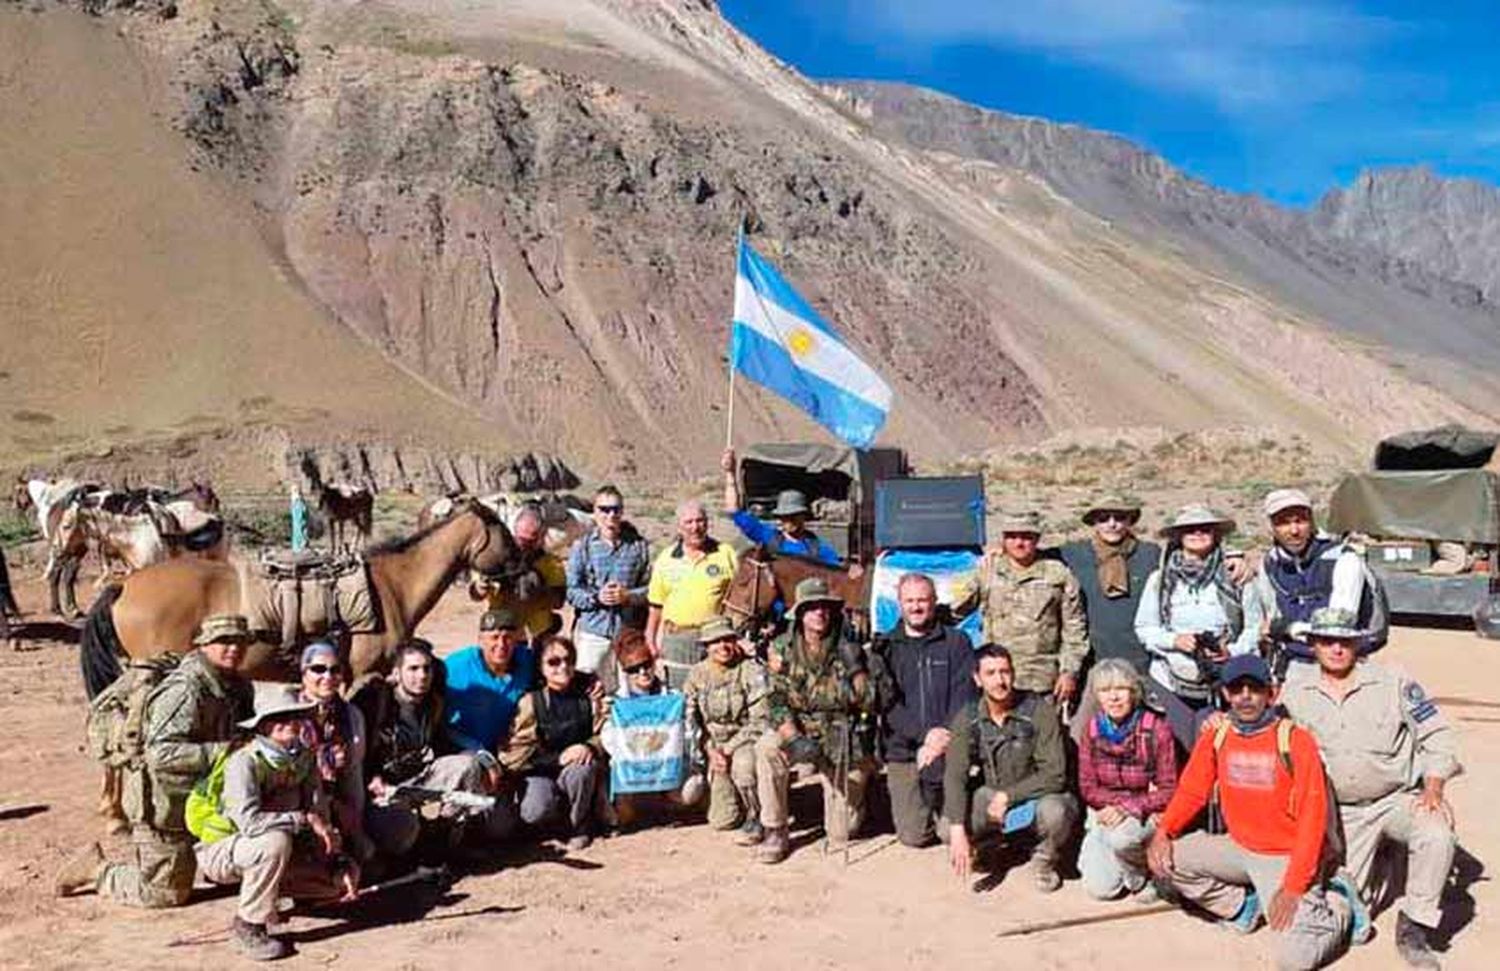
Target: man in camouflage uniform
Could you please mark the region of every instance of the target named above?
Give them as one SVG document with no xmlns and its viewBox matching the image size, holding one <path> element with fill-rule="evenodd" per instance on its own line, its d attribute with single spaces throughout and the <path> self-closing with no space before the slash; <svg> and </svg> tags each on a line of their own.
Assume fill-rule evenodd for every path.
<svg viewBox="0 0 1500 971">
<path fill-rule="evenodd" d="M 710 773 L 709 823 L 717 831 L 740 827 L 739 845 L 760 844 L 764 835 L 759 816 L 756 780 L 755 743 L 768 728 L 770 688 L 764 666 L 741 650 L 736 633 L 728 620 L 720 616 L 705 624 L 699 638 L 709 655 L 691 669 L 683 686 L 687 722 L 698 727 Z"/>
<path fill-rule="evenodd" d="M 1312 612 L 1307 636 L 1317 664 L 1292 664 L 1279 699 L 1290 716 L 1313 733 L 1327 768 L 1344 835 L 1347 869 L 1352 872 L 1357 892 L 1372 893 L 1376 853 L 1385 839 L 1405 845 L 1407 856 L 1405 894 L 1398 909 L 1395 946 L 1400 957 L 1411 967 L 1437 969 L 1440 965 L 1429 940 L 1441 921 L 1441 901 L 1456 849 L 1452 810 L 1444 795 L 1447 781 L 1461 772 L 1455 734 L 1422 686 L 1399 669 L 1359 655 L 1369 632 L 1359 628 L 1355 611 L 1327 606 Z"/>
<path fill-rule="evenodd" d="M 205 775 L 236 733 L 236 723 L 253 710 L 253 688 L 236 670 L 251 635 L 245 618 L 236 614 L 207 617 L 192 641 L 196 648 L 146 698 L 143 720 L 144 766 L 125 770 L 124 807 L 131 824 L 134 861 L 126 863 L 108 863 L 96 842 L 71 860 L 57 876 L 56 889 L 61 896 L 91 888 L 126 905 L 148 908 L 176 907 L 187 903 L 195 877 L 194 841 L 184 822 L 185 801 L 194 784 Z"/>
<path fill-rule="evenodd" d="M 1064 705 L 1077 695 L 1078 677 L 1089 649 L 1085 616 L 1078 581 L 1062 561 L 1038 556 L 1039 519 L 1034 513 L 1007 515 L 1001 522 L 1002 537 L 1001 548 L 988 554 L 983 567 L 982 588 L 985 642 L 1003 645 L 1012 653 L 1015 669 L 1015 687 L 1023 691 L 1051 694 L 1055 704 Z"/>
<path fill-rule="evenodd" d="M 790 630 L 775 641 L 771 649 L 770 729 L 755 745 L 760 821 L 767 835 L 756 855 L 760 863 L 779 863 L 789 854 L 788 807 L 789 770 L 793 764 L 811 764 L 822 776 L 825 830 L 832 845 L 844 845 L 863 821 L 867 783 L 875 771 L 871 717 L 877 709 L 877 697 L 890 695 L 890 679 L 878 656 L 867 661 L 865 649 L 844 631 L 842 599 L 832 596 L 824 578 L 810 577 L 796 585 Z"/>
</svg>

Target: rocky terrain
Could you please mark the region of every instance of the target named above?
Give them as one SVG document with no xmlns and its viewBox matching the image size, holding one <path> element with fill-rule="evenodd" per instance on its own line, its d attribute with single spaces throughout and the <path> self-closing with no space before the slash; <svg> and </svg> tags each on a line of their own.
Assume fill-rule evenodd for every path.
<svg viewBox="0 0 1500 971">
<path fill-rule="evenodd" d="M 759 49 L 704 0 L 371 0 L 86 0 L 93 20 L 54 0 L 0 2 L 0 149 L 21 162 L 0 172 L 0 308 L 12 337 L 0 351 L 0 412 L 10 417 L 12 464 L 34 469 L 137 462 L 144 476 L 217 461 L 274 484 L 311 448 L 328 467 L 390 487 L 424 489 L 519 479 L 531 454 L 582 478 L 681 483 L 709 470 L 725 436 L 727 338 L 735 231 L 740 225 L 894 386 L 898 402 L 884 437 L 929 465 L 1083 428 L 1138 425 L 1183 431 L 1238 424 L 1299 434 L 1316 449 L 1349 455 L 1390 430 L 1449 420 L 1483 423 L 1500 400 L 1493 315 L 1479 271 L 1379 241 L 1351 210 L 1327 200 L 1314 217 L 1217 192 L 1121 141 L 1076 129 L 995 115 L 909 89 L 816 86 Z M 745 384 L 735 410 L 737 440 L 822 436 L 795 410 Z M 1451 219 L 1429 236 L 1457 239 Z"/>
</svg>

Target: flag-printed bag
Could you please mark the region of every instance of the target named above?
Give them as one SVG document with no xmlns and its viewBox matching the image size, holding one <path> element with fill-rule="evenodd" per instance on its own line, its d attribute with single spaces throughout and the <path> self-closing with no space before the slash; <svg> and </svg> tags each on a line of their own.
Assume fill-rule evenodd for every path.
<svg viewBox="0 0 1500 971">
<path fill-rule="evenodd" d="M 610 757 L 610 795 L 674 791 L 682 785 L 686 774 L 687 758 L 684 722 L 685 698 L 680 692 L 665 692 L 658 695 L 614 698 L 609 720 L 602 732 L 602 741 Z"/>
</svg>

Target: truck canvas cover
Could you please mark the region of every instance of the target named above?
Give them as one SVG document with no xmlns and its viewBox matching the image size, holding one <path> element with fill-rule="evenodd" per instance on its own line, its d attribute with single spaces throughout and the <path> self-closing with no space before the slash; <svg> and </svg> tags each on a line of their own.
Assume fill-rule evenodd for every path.
<svg viewBox="0 0 1500 971">
<path fill-rule="evenodd" d="M 1337 485 L 1330 502 L 1329 528 L 1336 533 L 1359 532 L 1373 537 L 1494 544 L 1500 536 L 1500 522 L 1497 518 L 1497 477 L 1482 469 L 1454 469 L 1439 471 L 1380 471 L 1348 475 Z"/>
</svg>

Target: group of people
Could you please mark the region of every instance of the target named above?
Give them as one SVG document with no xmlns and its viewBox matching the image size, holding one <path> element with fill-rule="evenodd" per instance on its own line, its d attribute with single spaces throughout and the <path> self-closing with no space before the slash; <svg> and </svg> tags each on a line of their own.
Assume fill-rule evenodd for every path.
<svg viewBox="0 0 1500 971">
<path fill-rule="evenodd" d="M 1162 531 L 1163 546 L 1136 537 L 1140 508 L 1119 498 L 1097 502 L 1084 516 L 1090 539 L 1045 551 L 1035 515 L 1006 516 L 970 603 L 940 607 L 933 579 L 913 572 L 898 581 L 899 621 L 893 630 L 861 640 L 841 601 L 818 576 L 798 583 L 770 640 L 746 635 L 721 610 L 737 561 L 733 546 L 712 537 L 703 504 L 685 501 L 677 511 L 675 540 L 656 554 L 626 519 L 620 490 L 605 486 L 593 496 L 594 525 L 563 560 L 541 549 L 541 516 L 523 509 L 512 532 L 545 584 L 525 597 L 489 589 L 476 643 L 438 659 L 424 640 L 402 646 L 389 676 L 349 686 L 335 646 L 316 642 L 301 655 L 302 684 L 256 696 L 235 670 L 249 632 L 242 617 L 218 616 L 203 623 L 192 652 L 152 691 L 142 712 L 142 757 L 126 772 L 133 859 L 113 863 L 94 844 L 63 868 L 59 893 L 89 889 L 146 908 L 184 904 L 195 878 L 241 885 L 234 940 L 248 957 L 279 958 L 289 947 L 273 933 L 280 898 L 337 901 L 425 847 L 448 851 L 534 834 L 554 834 L 580 852 L 602 831 L 705 805 L 707 821 L 770 865 L 791 853 L 789 791 L 795 768 L 821 786 L 824 834 L 837 847 L 861 833 L 882 772 L 897 840 L 911 848 L 943 843 L 960 876 L 989 853 L 1028 846 L 1037 890 L 1055 892 L 1075 859 L 1085 891 L 1100 899 L 1159 894 L 1247 934 L 1263 922 L 1279 933 L 1283 967 L 1314 968 L 1370 934 L 1369 905 L 1387 877 L 1374 863 L 1382 841 L 1406 844 L 1409 862 L 1396 933 L 1396 950 L 1412 967 L 1438 967 L 1431 945 L 1456 844 L 1444 784 L 1460 771 L 1452 731 L 1417 682 L 1367 656 L 1386 639 L 1382 595 L 1357 548 L 1316 532 L 1307 495 L 1276 489 L 1264 502 L 1275 545 L 1254 564 L 1224 545 L 1235 524 L 1201 505 L 1184 507 Z M 681 693 L 687 768 L 673 789 L 651 796 L 610 794 L 611 712 L 624 698 Z M 838 556 L 808 529 L 807 499 L 791 489 L 779 496 L 769 524 L 740 511 L 733 453 L 725 453 L 725 509 L 750 542 L 833 564 Z M 981 646 L 946 621 L 966 608 L 983 611 Z M 572 634 L 561 634 L 563 604 L 572 607 Z"/>
</svg>

